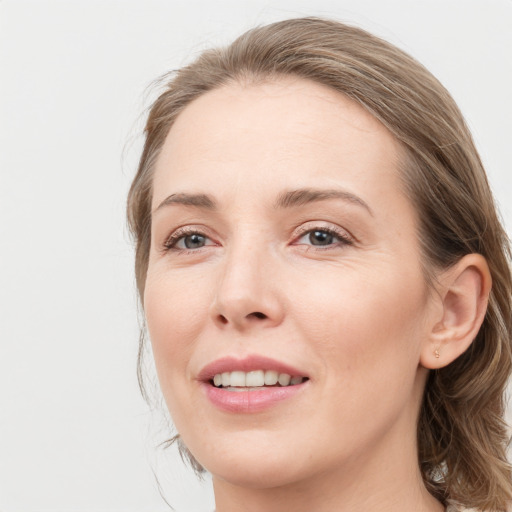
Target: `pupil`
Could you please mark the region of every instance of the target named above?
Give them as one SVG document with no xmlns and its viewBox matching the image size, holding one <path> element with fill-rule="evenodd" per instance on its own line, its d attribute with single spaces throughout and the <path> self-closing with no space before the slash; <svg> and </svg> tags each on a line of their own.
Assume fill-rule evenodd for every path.
<svg viewBox="0 0 512 512">
<path fill-rule="evenodd" d="M 323 231 L 313 231 L 310 235 L 310 242 L 314 245 L 328 245 L 333 243 L 333 235 L 327 232 Z"/>
<path fill-rule="evenodd" d="M 197 234 L 191 234 L 193 235 L 186 236 L 184 240 L 186 248 L 191 249 L 200 247 L 204 246 L 205 241 L 205 237 L 201 235 Z"/>
</svg>

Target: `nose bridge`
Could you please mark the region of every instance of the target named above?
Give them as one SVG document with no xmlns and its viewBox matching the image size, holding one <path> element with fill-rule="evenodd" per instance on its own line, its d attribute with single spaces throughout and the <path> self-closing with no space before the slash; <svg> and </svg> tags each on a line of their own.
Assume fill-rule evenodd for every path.
<svg viewBox="0 0 512 512">
<path fill-rule="evenodd" d="M 212 311 L 216 321 L 224 325 L 231 324 L 239 329 L 256 323 L 275 324 L 281 321 L 283 308 L 278 296 L 274 277 L 275 267 L 274 258 L 268 244 L 262 235 L 245 233 L 239 228 L 238 233 L 228 245 L 219 275 Z"/>
</svg>

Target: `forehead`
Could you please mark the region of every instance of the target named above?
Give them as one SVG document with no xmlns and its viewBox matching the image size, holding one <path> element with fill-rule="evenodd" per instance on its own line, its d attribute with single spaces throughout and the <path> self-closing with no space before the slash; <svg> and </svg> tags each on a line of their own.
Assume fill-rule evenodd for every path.
<svg viewBox="0 0 512 512">
<path fill-rule="evenodd" d="M 399 186 L 397 167 L 400 150 L 398 142 L 382 124 L 359 105 L 344 95 L 320 84 L 299 78 L 287 77 L 278 80 L 255 84 L 234 83 L 206 93 L 188 105 L 178 117 L 169 132 L 156 165 L 154 180 L 154 204 L 177 188 L 201 188 L 214 193 L 228 183 L 237 184 L 238 189 L 272 188 L 289 186 L 292 180 L 295 187 L 342 184 L 349 188 L 360 188 L 377 181 L 395 191 Z"/>
</svg>

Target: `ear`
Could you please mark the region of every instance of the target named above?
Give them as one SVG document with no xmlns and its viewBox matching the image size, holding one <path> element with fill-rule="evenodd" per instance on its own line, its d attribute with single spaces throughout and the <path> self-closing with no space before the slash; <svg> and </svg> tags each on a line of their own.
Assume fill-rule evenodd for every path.
<svg viewBox="0 0 512 512">
<path fill-rule="evenodd" d="M 441 308 L 437 309 L 437 317 L 432 320 L 429 334 L 429 338 L 422 347 L 420 359 L 421 365 L 429 369 L 441 368 L 451 363 L 467 350 L 477 335 L 486 313 L 489 295 L 492 284 L 490 272 L 485 258 L 478 254 L 470 254 L 465 256 L 454 265 L 439 276 L 437 289 L 441 303 Z"/>
</svg>

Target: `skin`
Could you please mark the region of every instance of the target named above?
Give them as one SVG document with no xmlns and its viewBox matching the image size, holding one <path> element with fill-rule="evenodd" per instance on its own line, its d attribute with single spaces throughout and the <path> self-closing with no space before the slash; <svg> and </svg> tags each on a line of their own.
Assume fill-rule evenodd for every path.
<svg viewBox="0 0 512 512">
<path fill-rule="evenodd" d="M 337 511 L 372 510 L 400 512 L 444 510 L 424 487 L 417 463 L 416 422 L 428 369 L 450 362 L 432 355 L 446 341 L 444 319 L 453 319 L 452 332 L 458 324 L 457 315 L 446 316 L 442 298 L 459 296 L 447 286 L 435 293 L 428 289 L 421 268 L 415 208 L 403 192 L 397 169 L 401 149 L 395 139 L 376 119 L 346 97 L 323 86 L 300 79 L 289 78 L 257 85 L 233 84 L 208 93 L 191 103 L 179 116 L 168 135 L 156 165 L 154 183 L 152 241 L 144 300 L 145 311 L 161 388 L 177 430 L 197 460 L 213 474 L 217 511 Z M 265 355 L 306 371 L 310 381 L 299 394 L 253 415 L 219 411 L 206 397 L 196 376 L 205 365 L 224 356 L 244 357 L 250 354 Z M 351 199 L 337 197 L 276 209 L 276 198 L 284 192 L 302 188 L 336 190 L 351 194 Z M 479 261 L 473 260 L 454 273 L 447 273 L 445 282 L 454 283 L 461 273 L 477 295 L 482 295 L 478 269 Z M 216 209 L 175 203 L 158 206 L 172 194 L 208 194 L 216 203 Z M 315 245 L 310 231 L 329 228 L 337 233 L 326 246 Z M 185 248 L 191 232 L 203 234 L 204 246 Z M 178 244 L 170 249 L 165 246 L 173 232 Z M 449 355 L 454 358 L 465 348 L 461 342 Z"/>
</svg>

